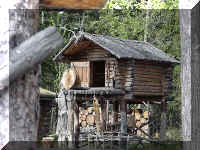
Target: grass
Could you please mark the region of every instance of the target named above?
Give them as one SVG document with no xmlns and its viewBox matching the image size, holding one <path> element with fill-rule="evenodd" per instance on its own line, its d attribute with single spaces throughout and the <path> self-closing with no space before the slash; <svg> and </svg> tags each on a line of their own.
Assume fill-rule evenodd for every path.
<svg viewBox="0 0 200 150">
<path fill-rule="evenodd" d="M 181 141 L 182 140 L 181 135 L 181 129 L 173 128 L 169 128 L 166 133 L 167 140 L 174 141 Z"/>
<path fill-rule="evenodd" d="M 172 144 L 149 144 L 137 145 L 133 145 L 128 149 L 131 150 L 182 150 L 182 147 L 180 143 L 174 143 Z"/>
</svg>

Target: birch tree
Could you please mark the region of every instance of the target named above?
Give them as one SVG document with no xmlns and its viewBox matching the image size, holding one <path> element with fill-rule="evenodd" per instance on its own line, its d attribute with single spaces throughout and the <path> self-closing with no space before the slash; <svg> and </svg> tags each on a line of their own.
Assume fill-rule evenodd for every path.
<svg viewBox="0 0 200 150">
<path fill-rule="evenodd" d="M 199 29 L 200 23 L 200 5 L 199 0 L 194 0 L 189 2 L 184 0 L 180 0 L 179 4 L 180 10 L 180 17 L 181 39 L 181 52 L 182 62 L 181 66 L 182 70 L 181 75 L 182 81 L 182 123 L 183 141 L 187 141 L 184 145 L 184 150 L 195 150 L 200 149 L 200 132 L 199 130 L 200 118 L 199 119 L 200 114 L 200 78 L 200 27 Z"/>
</svg>

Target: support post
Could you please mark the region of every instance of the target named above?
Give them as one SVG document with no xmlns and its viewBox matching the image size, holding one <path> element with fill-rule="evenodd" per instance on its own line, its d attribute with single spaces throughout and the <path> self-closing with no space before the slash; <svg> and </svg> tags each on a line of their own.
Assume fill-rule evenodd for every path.
<svg viewBox="0 0 200 150">
<path fill-rule="evenodd" d="M 67 128 L 68 132 L 68 146 L 69 148 L 74 146 L 74 138 L 75 140 L 74 135 L 74 112 L 73 110 L 74 106 L 73 93 L 72 96 L 70 91 L 69 91 L 67 96 L 67 100 L 68 114 L 68 123 L 67 121 L 68 126 L 67 124 L 68 130 Z"/>
<path fill-rule="evenodd" d="M 107 99 L 106 104 L 106 130 L 109 123 L 109 101 Z"/>
<path fill-rule="evenodd" d="M 113 104 L 113 117 L 112 124 L 116 124 L 118 121 L 118 115 L 119 109 L 119 105 L 118 101 L 114 101 Z"/>
<path fill-rule="evenodd" d="M 75 143 L 76 148 L 79 144 L 79 136 L 80 132 L 79 119 L 79 107 L 77 101 L 75 101 L 74 106 L 74 129 Z"/>
<path fill-rule="evenodd" d="M 105 131 L 106 127 L 106 104 L 104 100 L 102 98 L 101 101 L 101 119 L 102 117 L 101 124 L 101 130 L 104 131 Z"/>
<path fill-rule="evenodd" d="M 95 96 L 93 102 L 93 103 L 95 114 L 95 121 L 97 130 L 97 134 L 101 133 L 100 132 L 100 123 L 101 125 L 100 120 L 100 116 L 99 105 L 98 100 Z"/>
<path fill-rule="evenodd" d="M 127 131 L 127 106 L 125 100 L 121 100 L 120 105 L 120 114 L 121 120 L 120 124 L 121 122 L 120 128 L 120 132 L 122 136 L 125 135 L 126 135 Z"/>
<path fill-rule="evenodd" d="M 160 140 L 163 141 L 165 140 L 166 134 L 166 125 L 167 121 L 166 114 L 166 102 L 164 97 L 161 104 L 162 105 L 161 108 L 162 109 L 161 112 L 161 120 L 160 135 Z"/>
</svg>

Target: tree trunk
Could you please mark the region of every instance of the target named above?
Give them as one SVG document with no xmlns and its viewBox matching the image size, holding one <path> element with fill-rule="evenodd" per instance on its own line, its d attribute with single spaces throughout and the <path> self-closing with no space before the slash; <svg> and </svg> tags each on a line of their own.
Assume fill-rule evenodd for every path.
<svg viewBox="0 0 200 150">
<path fill-rule="evenodd" d="M 66 141 L 67 135 L 67 122 L 68 118 L 67 111 L 65 96 L 62 91 L 62 88 L 59 93 L 58 98 L 55 100 L 57 100 L 58 108 L 58 119 L 56 133 L 58 136 L 58 141 Z"/>
<path fill-rule="evenodd" d="M 192 119 L 191 124 L 192 122 L 192 141 L 194 142 L 193 149 L 200 149 L 200 106 L 200 18 L 200 2 L 192 9 L 191 20 L 192 20 L 191 27 L 191 70 L 191 102 L 192 108 L 191 106 Z"/>
<path fill-rule="evenodd" d="M 68 117 L 67 124 L 68 140 L 68 144 L 69 144 L 68 146 L 72 148 L 74 145 L 74 108 L 73 110 L 74 106 L 74 101 L 73 97 L 74 99 L 73 93 L 72 95 L 69 91 L 67 97 L 67 101 Z"/>
<path fill-rule="evenodd" d="M 0 2 L 0 14 L 1 12 L 0 19 L 0 37 L 4 37 L 2 38 L 0 38 L 0 70 L 4 68 L 6 63 L 7 64 L 8 64 L 9 58 L 9 16 L 8 9 L 1 9 L 6 6 L 5 5 L 9 8 L 8 4 L 4 3 L 5 2 Z M 0 85 L 0 123 L 0 149 L 2 149 L 5 144 L 8 143 L 9 139 L 9 99 L 8 87 L 6 88 L 1 82 Z M 6 68 L 4 73 L 7 74 L 9 74 L 9 68 Z M 2 75 L 2 72 L 1 73 Z"/>
<path fill-rule="evenodd" d="M 181 78 L 182 86 L 182 129 L 183 139 L 184 141 L 188 141 L 193 140 L 190 142 L 185 142 L 184 146 L 184 150 L 195 150 L 200 149 L 200 140 L 199 142 L 200 136 L 199 128 L 200 120 L 199 118 L 200 114 L 200 91 L 200 54 L 200 27 L 199 29 L 200 23 L 200 3 L 199 3 L 191 10 L 180 10 L 180 18 L 181 40 L 181 52 L 182 62 L 181 66 L 182 70 L 181 74 L 182 80 Z M 186 8 L 183 6 L 190 6 L 195 3 L 193 3 L 189 5 L 188 5 L 187 1 L 182 0 L 178 3 L 180 4 L 180 8 Z"/>
<path fill-rule="evenodd" d="M 30 71 L 10 84 L 9 92 L 10 100 L 9 105 L 10 109 L 9 113 L 10 117 L 10 141 L 36 141 L 37 137 L 39 118 L 39 87 L 40 65 L 37 65 Z M 23 9 L 25 10 L 16 9 L 12 9 L 9 11 L 10 19 L 10 51 L 11 51 L 22 42 L 24 41 L 38 31 L 39 23 L 39 14 L 38 10 L 31 10 Z"/>
<path fill-rule="evenodd" d="M 150 8 L 150 2 L 152 1 L 148 0 L 147 3 L 146 15 L 145 22 L 144 35 L 144 41 L 147 42 L 148 34 L 149 18 Z"/>
<path fill-rule="evenodd" d="M 30 17 L 22 16 L 18 15 L 17 10 L 19 11 L 20 8 L 29 9 L 38 9 L 38 0 L 31 0 L 24 2 L 24 0 L 13 0 L 6 3 L 3 1 L 0 2 L 0 10 L 1 14 L 0 21 L 1 19 L 0 28 L 0 36 L 4 38 L 0 38 L 0 48 L 1 64 L 0 68 L 2 69 L 4 67 L 4 63 L 9 60 L 9 48 L 11 50 L 25 39 L 29 37 L 37 30 L 38 26 L 37 19 L 36 19 L 39 14 L 35 13 Z M 0 148 L 10 140 L 18 140 L 27 139 L 36 140 L 37 136 L 37 132 L 36 130 L 38 123 L 38 118 L 36 119 L 35 117 L 38 113 L 34 111 L 32 115 L 28 118 L 26 123 L 24 117 L 27 116 L 27 110 L 29 109 L 28 105 L 22 115 L 19 110 L 17 111 L 15 116 L 19 119 L 15 120 L 12 112 L 17 109 L 18 110 L 25 107 L 18 104 L 15 105 L 15 109 L 11 110 L 12 106 L 11 108 L 8 103 L 13 104 L 13 97 L 9 94 L 9 90 L 13 93 L 12 87 L 10 90 L 6 89 L 0 92 L 0 111 L 1 109 L 0 120 L 1 123 L 0 128 Z M 19 100 L 21 95 L 26 95 L 22 93 L 27 93 L 32 89 L 28 88 L 28 84 L 24 84 L 25 92 L 21 93 L 22 94 L 16 92 L 15 100 Z M 28 99 L 24 96 L 19 103 L 23 103 Z M 27 127 L 27 122 L 32 122 L 33 120 L 34 124 L 29 127 Z M 37 95 L 38 91 L 37 88 L 33 91 L 33 95 Z M 33 106 L 38 106 L 37 99 L 36 97 L 35 103 L 32 103 Z M 15 17 L 19 18 L 17 21 L 13 15 L 16 10 Z M 6 72 L 2 72 L 4 73 L 9 74 L 9 67 Z M 19 90 L 23 90 L 21 87 L 24 85 L 19 85 Z M 22 129 L 21 134 L 17 134 L 21 128 Z M 0 85 L 0 89 L 4 88 L 4 85 Z M 32 76 L 36 76 L 36 82 L 38 74 Z M 9 129 L 8 124 L 10 124 L 10 132 Z M 10 114 L 10 122 L 8 120 Z M 11 124 L 15 121 L 16 120 L 15 124 Z M 28 74 L 26 78 L 28 81 Z M 9 106 L 11 112 L 9 113 Z M 26 22 L 27 19 L 30 22 Z M 11 35 L 9 39 L 9 34 Z M 20 126 L 19 130 L 17 128 Z M 31 129 L 33 125 L 34 127 Z M 7 135 L 10 134 L 10 138 L 9 135 Z M 10 22 L 10 27 L 9 25 Z M 23 125 L 23 130 L 22 128 Z"/>
<path fill-rule="evenodd" d="M 180 16 L 181 38 L 181 60 L 182 58 L 181 66 L 181 70 L 182 70 L 181 74 L 182 92 L 181 90 L 182 96 L 182 132 L 183 140 L 186 141 L 190 141 L 191 139 L 191 11 L 189 10 L 181 10 L 180 12 Z"/>
</svg>

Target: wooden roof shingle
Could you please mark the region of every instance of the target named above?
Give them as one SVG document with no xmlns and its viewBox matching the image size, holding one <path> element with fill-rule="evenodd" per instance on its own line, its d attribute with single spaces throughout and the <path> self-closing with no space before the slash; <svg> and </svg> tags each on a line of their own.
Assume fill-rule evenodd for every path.
<svg viewBox="0 0 200 150">
<path fill-rule="evenodd" d="M 91 34 L 84 32 L 80 32 L 77 36 L 73 36 L 69 41 L 69 42 L 60 52 L 54 59 L 55 60 L 59 60 L 63 58 L 63 53 L 68 50 L 68 49 L 74 42 L 78 43 L 78 42 L 83 40 L 86 39 L 91 41 L 108 51 L 113 55 L 119 59 L 130 59 L 130 58 L 142 60 L 147 60 L 165 62 L 171 63 L 175 63 L 176 64 L 180 62 L 176 60 L 177 59 L 171 57 L 167 54 L 161 50 L 155 47 L 151 44 L 147 42 L 141 41 L 122 39 L 116 38 L 109 36 L 93 34 Z"/>
</svg>

